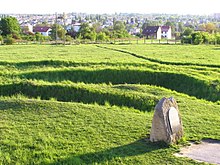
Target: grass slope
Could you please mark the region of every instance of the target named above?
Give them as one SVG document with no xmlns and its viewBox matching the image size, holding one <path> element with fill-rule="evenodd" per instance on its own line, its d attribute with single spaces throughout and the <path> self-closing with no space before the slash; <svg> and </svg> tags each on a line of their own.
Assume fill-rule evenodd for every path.
<svg viewBox="0 0 220 165">
<path fill-rule="evenodd" d="M 196 162 L 183 158 L 175 158 L 172 154 L 178 151 L 176 148 L 167 146 L 163 144 L 153 144 L 145 140 L 146 136 L 149 132 L 153 113 L 145 113 L 130 109 L 107 106 L 92 105 L 88 105 L 77 103 L 63 103 L 51 101 L 47 101 L 11 99 L 0 99 L 0 116 L 1 126 L 0 131 L 1 135 L 0 140 L 0 162 L 3 164 L 77 164 L 91 164 L 95 163 L 106 164 L 197 164 Z M 214 119 L 211 123 L 202 123 L 203 117 L 213 117 L 216 110 L 210 110 L 210 116 L 197 112 L 191 112 L 193 114 L 183 115 L 187 135 L 192 136 L 204 136 L 205 131 L 213 129 L 218 124 Z M 186 121 L 187 117 L 193 116 L 199 114 L 200 121 L 199 125 L 194 124 L 193 120 Z M 219 132 L 213 137 L 220 138 Z M 198 130 L 198 126 L 204 129 Z M 204 108 L 200 110 L 204 112 Z"/>
</svg>

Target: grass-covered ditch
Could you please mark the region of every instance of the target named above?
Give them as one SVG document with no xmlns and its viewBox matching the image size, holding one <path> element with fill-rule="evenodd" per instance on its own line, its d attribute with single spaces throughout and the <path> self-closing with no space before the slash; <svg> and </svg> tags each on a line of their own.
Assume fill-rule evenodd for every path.
<svg viewBox="0 0 220 165">
<path fill-rule="evenodd" d="M 162 143 L 152 144 L 148 141 L 155 104 L 162 98 L 172 96 L 177 100 L 182 117 L 185 133 L 182 144 L 190 140 L 198 141 L 205 138 L 220 139 L 219 127 L 220 115 L 220 73 L 218 59 L 212 46 L 208 47 L 199 47 L 174 45 L 162 45 L 162 47 L 146 45 L 103 45 L 55 46 L 41 45 L 0 46 L 0 164 L 46 164 L 50 165 L 61 164 L 190 164 L 202 164 L 185 158 L 178 158 L 172 155 L 180 150 L 178 145 L 168 146 Z M 215 61 L 204 55 L 210 51 Z M 163 49 L 168 58 L 159 57 Z M 172 58 L 174 52 L 178 53 L 176 60 Z M 193 54 L 192 61 L 187 57 L 189 53 Z M 200 48 L 204 51 L 199 54 Z"/>
<path fill-rule="evenodd" d="M 143 70 L 119 69 L 86 69 L 58 70 L 38 72 L 32 72 L 21 74 L 19 78 L 42 80 L 52 82 L 68 81 L 67 80 L 74 82 L 94 83 L 129 84 L 147 84 L 164 87 L 170 89 L 193 96 L 211 101 L 216 101 L 220 100 L 220 81 L 218 80 L 209 82 L 204 80 L 202 80 L 186 74 L 174 72 L 165 72 L 149 70 Z"/>
<path fill-rule="evenodd" d="M 14 96 L 19 94 L 31 98 L 39 98 L 45 100 L 55 99 L 55 100 L 67 102 L 75 102 L 92 103 L 96 103 L 102 105 L 108 104 L 112 105 L 132 107 L 144 111 L 151 111 L 155 105 L 156 101 L 159 101 L 155 98 L 154 100 L 152 97 L 147 97 L 147 95 L 142 94 L 135 92 L 124 92 L 116 88 L 115 89 L 107 86 L 108 85 L 97 85 L 93 84 L 91 85 L 81 84 L 77 84 L 69 82 L 59 83 L 41 83 L 32 81 L 23 82 L 14 84 L 9 84 L 0 86 L 1 95 L 6 96 Z"/>
</svg>

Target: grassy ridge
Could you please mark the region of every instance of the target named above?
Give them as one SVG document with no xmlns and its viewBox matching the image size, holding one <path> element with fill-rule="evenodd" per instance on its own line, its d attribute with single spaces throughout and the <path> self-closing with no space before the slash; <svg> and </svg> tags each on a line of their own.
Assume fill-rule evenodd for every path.
<svg viewBox="0 0 220 165">
<path fill-rule="evenodd" d="M 61 81 L 68 80 L 75 82 L 96 83 L 102 83 L 123 84 L 125 83 L 130 84 L 148 84 L 160 86 L 190 95 L 195 96 L 198 98 L 202 98 L 211 101 L 216 101 L 220 100 L 220 81 L 218 80 L 209 82 L 192 77 L 188 75 L 172 72 L 161 72 L 150 70 L 141 70 L 143 69 L 136 70 L 126 69 L 119 68 L 121 69 L 98 69 L 90 70 L 92 69 L 86 70 L 79 69 L 67 70 L 59 70 L 44 72 L 32 72 L 26 73 L 21 75 L 21 78 L 30 79 L 37 79 L 52 82 L 57 82 Z"/>
<path fill-rule="evenodd" d="M 50 100 L 51 98 L 55 99 L 59 101 L 70 102 L 96 103 L 103 105 L 107 103 L 114 105 L 132 107 L 144 111 L 151 111 L 155 105 L 156 100 L 152 98 L 142 94 L 133 92 L 125 92 L 112 88 L 110 88 L 106 85 L 95 85 L 75 84 L 70 82 L 60 83 L 42 83 L 31 81 L 27 82 L 24 82 L 16 84 L 8 84 L 0 87 L 0 91 L 1 95 L 6 96 L 11 96 L 15 95 L 20 94 L 24 95 L 30 98 L 40 98 L 44 100 Z"/>
<path fill-rule="evenodd" d="M 0 49 L 0 153 L 0 164 L 48 164 L 52 165 L 59 164 L 201 164 L 185 158 L 175 158 L 172 153 L 178 152 L 178 146 L 167 146 L 161 143 L 153 144 L 148 141 L 153 113 L 153 109 L 158 100 L 164 97 L 174 96 L 177 100 L 184 124 L 185 140 L 200 140 L 204 138 L 220 139 L 219 127 L 220 115 L 220 106 L 213 102 L 220 100 L 220 76 L 218 51 L 216 47 L 210 46 L 150 45 L 90 45 L 68 46 L 33 45 L 1 46 Z"/>
</svg>

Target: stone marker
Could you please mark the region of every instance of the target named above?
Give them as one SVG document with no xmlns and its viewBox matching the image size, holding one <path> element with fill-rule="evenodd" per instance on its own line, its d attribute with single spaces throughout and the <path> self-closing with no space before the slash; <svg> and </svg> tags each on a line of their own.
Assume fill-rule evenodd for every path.
<svg viewBox="0 0 220 165">
<path fill-rule="evenodd" d="M 163 141 L 169 144 L 176 143 L 176 141 L 183 137 L 183 130 L 182 123 L 177 104 L 174 98 L 170 97 L 172 98 L 162 98 L 158 103 L 155 108 L 155 111 L 152 123 L 152 126 L 150 136 L 150 141 L 152 142 Z"/>
</svg>

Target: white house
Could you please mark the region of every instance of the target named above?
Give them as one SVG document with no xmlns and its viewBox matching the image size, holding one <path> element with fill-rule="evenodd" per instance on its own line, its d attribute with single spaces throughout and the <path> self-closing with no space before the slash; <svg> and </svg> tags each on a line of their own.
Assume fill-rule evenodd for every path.
<svg viewBox="0 0 220 165">
<path fill-rule="evenodd" d="M 171 39 L 172 37 L 171 27 L 169 26 L 161 26 L 161 36 L 162 38 Z"/>
<path fill-rule="evenodd" d="M 147 37 L 145 38 L 152 39 L 162 39 L 160 38 L 172 39 L 171 27 L 169 26 L 149 26 L 145 28 L 142 33 Z"/>
<path fill-rule="evenodd" d="M 39 26 L 35 26 L 33 30 L 34 33 L 38 33 L 37 32 L 43 35 L 44 36 L 49 36 L 51 32 L 52 29 L 50 27 L 46 27 L 45 25 L 45 27 Z"/>
<path fill-rule="evenodd" d="M 161 39 L 161 27 L 159 26 L 147 26 L 144 30 L 143 28 L 143 32 L 142 32 L 144 36 L 145 34 L 146 38 L 151 39 Z"/>
</svg>

